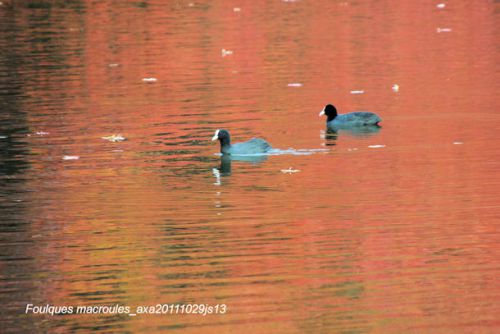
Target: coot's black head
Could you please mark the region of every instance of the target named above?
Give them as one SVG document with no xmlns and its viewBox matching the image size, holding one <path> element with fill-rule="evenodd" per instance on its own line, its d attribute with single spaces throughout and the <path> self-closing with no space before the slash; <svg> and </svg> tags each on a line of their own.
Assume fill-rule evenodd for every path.
<svg viewBox="0 0 500 334">
<path fill-rule="evenodd" d="M 228 141 L 230 140 L 230 136 L 228 131 L 223 129 L 219 129 L 215 131 L 215 135 L 213 136 L 212 141 L 219 140 L 222 142 L 227 140 Z"/>
<path fill-rule="evenodd" d="M 216 129 L 214 136 L 213 135 L 212 141 L 219 140 L 220 142 L 221 149 L 221 153 L 227 153 L 230 149 L 231 145 L 230 144 L 230 136 L 228 131 L 223 129 L 218 129 L 217 131 Z"/>
<path fill-rule="evenodd" d="M 321 116 L 326 115 L 328 119 L 327 121 L 333 120 L 337 115 L 337 110 L 333 105 L 329 104 L 328 103 L 320 113 L 319 116 Z"/>
</svg>

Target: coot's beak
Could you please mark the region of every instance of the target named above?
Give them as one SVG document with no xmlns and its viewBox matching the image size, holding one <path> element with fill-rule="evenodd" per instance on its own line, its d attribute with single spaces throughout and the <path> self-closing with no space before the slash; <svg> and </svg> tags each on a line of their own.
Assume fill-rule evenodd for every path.
<svg viewBox="0 0 500 334">
<path fill-rule="evenodd" d="M 325 113 L 324 108 L 319 114 L 319 116 L 321 116 L 325 115 Z"/>
<path fill-rule="evenodd" d="M 218 139 L 219 130 L 216 130 L 215 134 L 212 138 L 212 141 L 214 141 Z"/>
</svg>

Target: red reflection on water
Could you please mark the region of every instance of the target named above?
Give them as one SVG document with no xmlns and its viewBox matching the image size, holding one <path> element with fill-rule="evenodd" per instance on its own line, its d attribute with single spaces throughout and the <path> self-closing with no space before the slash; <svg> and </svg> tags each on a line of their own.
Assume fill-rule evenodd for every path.
<svg viewBox="0 0 500 334">
<path fill-rule="evenodd" d="M 44 286 L 44 299 L 56 304 L 121 303 L 132 306 L 177 302 L 228 303 L 231 312 L 223 316 L 142 316 L 116 321 L 130 332 L 180 327 L 183 332 L 231 332 L 238 328 L 255 332 L 347 331 L 402 332 L 412 331 L 487 332 L 498 326 L 497 286 L 498 162 L 496 143 L 497 106 L 495 74 L 494 3 L 456 2 L 439 11 L 432 2 L 314 2 L 230 3 L 218 1 L 210 3 L 88 3 L 81 15 L 55 11 L 53 27 L 64 39 L 59 46 L 66 65 L 77 66 L 55 76 L 52 67 L 40 67 L 25 91 L 39 108 L 29 116 L 33 128 L 47 129 L 52 136 L 31 142 L 33 152 L 50 159 L 33 159 L 33 200 L 43 204 L 33 207 L 33 233 L 43 235 L 47 242 L 36 245 L 33 256 L 54 274 Z M 271 157 L 260 166 L 233 162 L 232 175 L 222 178 L 222 187 L 214 186 L 209 164 L 197 157 L 211 157 L 218 147 L 207 143 L 215 128 L 229 127 L 236 141 L 261 135 L 278 148 L 321 148 L 324 143 L 335 143 L 328 154 Z M 360 138 L 341 133 L 334 141 L 319 138 L 325 122 L 316 115 L 328 101 L 344 112 L 365 108 L 382 115 L 384 128 L 377 134 Z M 27 35 L 40 33 L 26 27 L 34 12 L 18 8 Z M 130 140 L 114 145 L 100 137 L 120 132 Z M 86 327 L 96 319 L 75 316 L 72 323 Z M 70 164 L 59 159 L 68 153 L 82 156 Z M 288 176 L 278 171 L 293 165 L 301 172 Z M 39 65 L 53 65 L 56 60 L 48 56 Z M 37 51 L 35 46 L 24 44 L 27 53 Z M 367 147 L 378 143 L 386 146 L 377 150 Z M 142 81 L 151 77 L 158 79 L 153 84 Z M 234 51 L 223 58 L 221 49 Z M 390 89 L 394 84 L 401 86 L 397 93 Z M 182 170 L 194 171 L 181 178 Z M 350 94 L 354 90 L 363 90 L 365 94 Z M 198 174 L 200 164 L 207 172 Z M 450 33 L 436 30 L 450 27 Z"/>
</svg>

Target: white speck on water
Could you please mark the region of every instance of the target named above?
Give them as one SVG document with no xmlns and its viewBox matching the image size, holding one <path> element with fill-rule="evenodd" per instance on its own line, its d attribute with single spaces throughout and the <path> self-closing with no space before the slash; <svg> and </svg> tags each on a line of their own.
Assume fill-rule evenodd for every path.
<svg viewBox="0 0 500 334">
<path fill-rule="evenodd" d="M 293 169 L 292 167 L 287 168 L 289 169 L 282 169 L 281 172 L 286 174 L 290 174 L 299 172 L 301 171 L 297 169 Z"/>
<path fill-rule="evenodd" d="M 77 156 L 66 155 L 61 158 L 64 160 L 77 160 L 81 157 Z"/>
<path fill-rule="evenodd" d="M 364 94 L 365 91 L 363 90 L 351 90 L 350 93 L 353 94 Z"/>
<path fill-rule="evenodd" d="M 439 27 L 436 29 L 437 33 L 446 32 L 450 32 L 453 30 L 450 28 L 439 28 Z"/>
<path fill-rule="evenodd" d="M 228 56 L 229 55 L 233 55 L 233 51 L 232 50 L 228 50 L 223 48 L 221 51 L 221 56 L 224 57 Z"/>
<path fill-rule="evenodd" d="M 112 142 L 119 142 L 124 141 L 127 139 L 120 134 L 114 134 L 110 136 L 100 137 L 103 139 Z"/>
<path fill-rule="evenodd" d="M 392 89 L 394 92 L 398 92 L 399 90 L 399 85 L 398 84 L 394 84 L 392 87 Z"/>
<path fill-rule="evenodd" d="M 355 148 L 348 148 L 347 151 L 356 151 L 359 149 Z"/>
<path fill-rule="evenodd" d="M 287 86 L 290 87 L 301 87 L 304 85 L 301 83 L 295 82 L 297 83 L 288 83 Z"/>
<path fill-rule="evenodd" d="M 112 152 L 119 153 L 124 152 L 124 150 L 118 149 L 110 151 Z"/>
<path fill-rule="evenodd" d="M 49 134 L 49 132 L 42 131 L 38 131 L 34 133 L 39 136 L 44 136 Z"/>
<path fill-rule="evenodd" d="M 367 147 L 371 148 L 382 148 L 387 146 L 385 145 L 371 145 Z"/>
<path fill-rule="evenodd" d="M 444 8 L 447 6 L 443 3 L 439 3 L 441 4 L 437 4 L 436 7 L 440 9 Z"/>
<path fill-rule="evenodd" d="M 235 12 L 241 12 L 241 8 L 238 7 L 234 7 L 233 10 Z"/>
<path fill-rule="evenodd" d="M 152 83 L 157 82 L 157 78 L 151 77 L 146 77 L 148 78 L 143 78 L 142 81 L 148 83 Z"/>
<path fill-rule="evenodd" d="M 2 135 L 0 135 L 0 139 L 4 139 L 8 138 L 8 136 Z"/>
<path fill-rule="evenodd" d="M 460 141 L 456 141 L 452 143 L 455 145 L 461 145 L 464 143 Z"/>
<path fill-rule="evenodd" d="M 114 68 L 119 66 L 119 64 L 117 63 L 111 63 L 107 65 L 109 66 L 107 67 Z"/>
<path fill-rule="evenodd" d="M 193 3 L 189 3 L 188 6 L 190 7 L 194 7 L 195 4 Z"/>
</svg>

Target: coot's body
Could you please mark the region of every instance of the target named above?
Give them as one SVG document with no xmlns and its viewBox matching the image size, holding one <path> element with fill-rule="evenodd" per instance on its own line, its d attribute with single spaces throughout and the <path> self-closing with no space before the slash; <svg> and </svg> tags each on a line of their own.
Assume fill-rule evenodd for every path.
<svg viewBox="0 0 500 334">
<path fill-rule="evenodd" d="M 382 120 L 379 116 L 374 113 L 370 112 L 365 112 L 361 111 L 357 112 L 353 112 L 346 114 L 338 114 L 336 109 L 333 105 L 329 104 L 320 112 L 320 116 L 327 115 L 327 126 L 332 129 L 338 129 L 358 127 L 371 126 L 378 126 Z"/>
<path fill-rule="evenodd" d="M 266 152 L 271 149 L 271 145 L 264 140 L 259 138 L 253 138 L 245 142 L 237 143 L 232 145 L 230 140 L 230 136 L 228 130 L 217 130 L 212 140 L 220 140 L 221 150 L 221 154 L 238 155 L 244 155 L 261 154 Z"/>
</svg>

